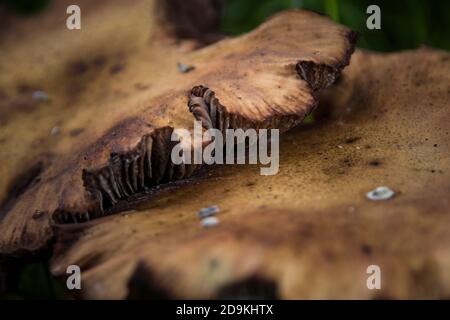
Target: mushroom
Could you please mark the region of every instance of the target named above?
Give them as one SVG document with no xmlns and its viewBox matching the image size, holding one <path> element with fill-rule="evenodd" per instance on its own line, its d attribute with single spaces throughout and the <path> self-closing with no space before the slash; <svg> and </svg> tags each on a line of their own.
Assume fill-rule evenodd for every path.
<svg viewBox="0 0 450 320">
<path fill-rule="evenodd" d="M 136 207 L 127 217 L 116 215 L 82 224 L 62 225 L 58 227 L 57 242 L 51 268 L 54 275 L 63 275 L 67 265 L 78 264 L 84 272 L 83 298 L 120 298 L 141 296 L 149 292 L 160 297 L 185 298 L 261 297 L 296 298 L 442 298 L 450 295 L 449 178 L 450 173 L 449 148 L 450 114 L 449 101 L 450 79 L 450 53 L 423 47 L 417 50 L 386 54 L 357 51 L 339 83 L 323 92 L 316 122 L 287 132 L 281 142 L 281 165 L 278 175 L 261 177 L 257 167 L 251 165 L 219 166 L 210 171 L 210 176 L 197 179 L 195 184 L 187 184 L 169 192 L 159 193 L 154 199 Z M 220 224 L 210 229 L 200 228 L 196 212 L 213 204 L 220 207 Z M 388 185 L 397 195 L 388 201 L 370 201 L 365 194 L 379 185 Z M 368 267 L 378 265 L 382 275 L 381 291 L 367 289 Z"/>
<path fill-rule="evenodd" d="M 10 27 L 22 38 L 7 37 L 1 46 L 6 54 L 0 63 L 1 72 L 0 85 L 7 95 L 0 107 L 7 114 L 0 130 L 0 147 L 4 152 L 0 189 L 1 213 L 0 236 L 0 253 L 10 255 L 43 250 L 53 237 L 52 224 L 82 223 L 126 210 L 129 203 L 140 202 L 162 192 L 160 186 L 176 187 L 199 170 L 199 165 L 175 165 L 170 161 L 171 133 L 177 128 L 191 129 L 195 118 L 202 120 L 204 125 L 222 129 L 233 128 L 277 128 L 284 132 L 300 123 L 316 106 L 319 91 L 331 85 L 348 63 L 354 47 L 355 33 L 314 12 L 294 10 L 276 15 L 255 30 L 238 38 L 228 38 L 204 48 L 196 49 L 213 40 L 200 38 L 210 28 L 214 34 L 217 1 L 196 0 L 194 13 L 191 6 L 179 5 L 180 1 L 154 2 L 151 11 L 146 1 L 137 1 L 131 6 L 118 1 L 96 4 L 83 0 L 78 4 L 86 14 L 82 21 L 82 32 L 55 27 L 66 3 L 58 2 L 47 12 L 22 25 L 12 20 Z M 27 99 L 29 91 L 44 91 L 52 98 L 44 103 L 31 102 L 20 108 L 10 107 L 20 98 Z M 179 73 L 177 63 L 195 66 L 190 72 Z M 200 108 L 206 105 L 216 113 L 209 113 Z M 174 20 L 172 11 L 181 8 Z M 186 24 L 190 26 L 189 32 L 182 33 Z M 58 134 L 49 134 L 57 126 Z M 36 219 L 35 211 L 43 213 Z"/>
</svg>

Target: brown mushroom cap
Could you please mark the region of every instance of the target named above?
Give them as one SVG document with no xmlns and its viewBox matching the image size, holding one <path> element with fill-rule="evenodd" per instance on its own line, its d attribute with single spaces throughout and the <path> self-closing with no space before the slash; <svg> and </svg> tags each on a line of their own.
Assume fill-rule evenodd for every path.
<svg viewBox="0 0 450 320">
<path fill-rule="evenodd" d="M 62 276 L 67 265 L 78 264 L 83 271 L 83 297 L 88 298 L 121 298 L 139 294 L 146 283 L 146 291 L 177 298 L 202 298 L 236 296 L 249 291 L 281 298 L 440 298 L 450 296 L 450 248 L 449 181 L 450 167 L 449 154 L 450 110 L 449 106 L 450 74 L 450 54 L 431 48 L 393 54 L 356 52 L 340 83 L 326 91 L 320 110 L 327 110 L 328 117 L 311 126 L 297 128 L 285 134 L 280 147 L 280 171 L 275 176 L 260 176 L 257 166 L 246 165 L 217 167 L 205 178 L 154 199 L 132 211 L 80 225 L 67 225 L 60 228 L 51 271 Z M 217 215 L 221 222 L 216 228 L 202 229 L 197 214 L 198 209 L 217 204 L 221 210 Z M 383 184 L 396 191 L 396 197 L 386 201 L 369 201 L 365 193 Z M 382 290 L 368 290 L 366 286 L 368 265 L 379 265 L 382 273 Z"/>
<path fill-rule="evenodd" d="M 169 160 L 170 134 L 174 128 L 192 128 L 194 118 L 188 107 L 189 97 L 199 93 L 194 89 L 201 85 L 214 90 L 221 118 L 213 125 L 225 129 L 229 127 L 279 128 L 284 131 L 298 124 L 316 105 L 315 92 L 332 84 L 348 61 L 353 50 L 354 33 L 315 13 L 303 11 L 290 11 L 277 15 L 252 32 L 235 39 L 226 39 L 203 49 L 188 52 L 182 42 L 169 41 L 156 24 L 148 34 L 145 21 L 161 21 L 160 17 L 153 19 L 145 2 L 130 7 L 118 1 L 107 5 L 79 4 L 86 12 L 80 33 L 55 26 L 60 19 L 60 3 L 48 13 L 36 18 L 33 24 L 18 28 L 18 36 L 2 44 L 10 53 L 0 66 L 3 70 L 0 81 L 7 95 L 0 108 L 8 112 L 0 131 L 0 147 L 4 154 L 4 164 L 1 168 L 0 198 L 3 203 L 0 231 L 0 253 L 13 253 L 41 249 L 52 236 L 49 217 L 54 216 L 57 222 L 80 222 L 106 215 L 108 209 L 136 194 L 143 192 L 145 188 L 190 176 L 196 167 L 174 167 Z M 32 90 L 44 90 L 51 98 L 51 102 L 39 103 L 29 101 Z M 194 65 L 195 69 L 187 73 L 180 73 L 176 63 Z M 26 99 L 26 107 L 10 108 L 20 98 Z M 13 91 L 20 83 L 25 84 L 18 97 Z"/>
</svg>

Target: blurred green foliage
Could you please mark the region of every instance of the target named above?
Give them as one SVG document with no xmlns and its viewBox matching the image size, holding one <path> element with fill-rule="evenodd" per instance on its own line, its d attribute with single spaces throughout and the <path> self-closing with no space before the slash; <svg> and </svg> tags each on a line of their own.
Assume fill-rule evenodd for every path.
<svg viewBox="0 0 450 320">
<path fill-rule="evenodd" d="M 450 0 L 411 0 L 405 1 L 389 0 L 227 0 L 222 30 L 230 34 L 238 34 L 251 30 L 271 15 L 279 11 L 291 8 L 303 8 L 313 10 L 327 15 L 337 22 L 343 24 L 360 33 L 358 46 L 368 49 L 380 51 L 393 51 L 405 49 L 416 48 L 423 45 L 450 50 Z M 377 4 L 381 10 L 381 30 L 369 30 L 366 26 L 366 21 L 369 15 L 365 11 L 370 4 Z"/>
<path fill-rule="evenodd" d="M 40 261 L 42 262 L 37 262 L 26 265 L 23 269 L 18 270 L 18 276 L 16 280 L 16 288 L 8 291 L 6 295 L 0 297 L 0 299 L 12 300 L 35 299 L 63 299 L 67 298 L 67 290 L 62 282 L 52 277 L 49 272 L 49 266 L 48 261 Z"/>
</svg>

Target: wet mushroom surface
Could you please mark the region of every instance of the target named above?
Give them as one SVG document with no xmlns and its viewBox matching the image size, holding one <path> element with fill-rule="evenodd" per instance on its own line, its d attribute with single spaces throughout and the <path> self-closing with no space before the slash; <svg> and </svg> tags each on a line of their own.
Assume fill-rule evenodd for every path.
<svg viewBox="0 0 450 320">
<path fill-rule="evenodd" d="M 0 106 L 3 113 L 0 140 L 4 164 L 1 168 L 0 200 L 2 204 L 0 216 L 0 252 L 4 255 L 21 255 L 45 248 L 54 237 L 52 224 L 83 223 L 121 211 L 131 202 L 159 192 L 159 186 L 188 178 L 199 169 L 196 165 L 175 165 L 170 161 L 171 133 L 176 128 L 192 129 L 195 118 L 205 125 L 222 130 L 229 128 L 275 128 L 285 131 L 300 123 L 317 105 L 317 93 L 332 84 L 349 61 L 354 48 L 355 33 L 323 16 L 309 11 L 294 10 L 278 14 L 253 31 L 238 38 L 227 38 L 206 47 L 201 47 L 215 37 L 195 38 L 196 32 L 180 35 L 180 20 L 168 15 L 179 1 L 157 2 L 138 1 L 129 6 L 120 1 L 91 3 L 86 1 L 79 4 L 85 11 L 81 32 L 67 30 L 60 16 L 64 3 L 53 4 L 50 10 L 17 27 L 13 17 L 9 23 L 10 33 L 4 35 L 3 49 L 7 54 L 0 64 L 1 71 L 0 85 L 5 94 Z M 197 0 L 196 15 L 188 8 L 178 14 L 205 35 L 204 28 L 216 26 L 212 1 Z M 198 22 L 200 12 L 212 12 L 211 22 L 206 18 Z"/>
<path fill-rule="evenodd" d="M 357 51 L 339 82 L 325 91 L 321 96 L 315 123 L 294 128 L 283 136 L 280 147 L 280 170 L 276 176 L 260 176 L 258 166 L 251 165 L 217 166 L 205 176 L 166 194 L 162 194 L 126 212 L 84 224 L 60 225 L 52 265 L 54 275 L 63 275 L 68 264 L 79 264 L 84 271 L 83 298 L 167 297 L 178 298 L 274 297 L 287 299 L 310 298 L 448 298 L 450 294 L 450 280 L 449 143 L 450 53 L 424 48 L 418 50 L 387 54 Z M 196 212 L 214 205 L 221 209 L 214 215 L 221 221 L 212 228 L 203 228 Z M 368 290 L 366 284 L 369 265 L 378 265 L 382 271 L 382 290 Z M 396 193 L 393 197 L 380 201 L 367 199 L 367 192 L 386 185 Z"/>
</svg>

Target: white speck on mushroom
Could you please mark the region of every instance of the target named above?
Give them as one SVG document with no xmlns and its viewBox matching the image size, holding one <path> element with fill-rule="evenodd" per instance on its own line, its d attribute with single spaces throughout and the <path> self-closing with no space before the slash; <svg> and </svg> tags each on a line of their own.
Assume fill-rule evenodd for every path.
<svg viewBox="0 0 450 320">
<path fill-rule="evenodd" d="M 42 102 L 48 102 L 50 99 L 48 95 L 45 91 L 39 90 L 32 92 L 32 98 L 35 100 Z"/>
<path fill-rule="evenodd" d="M 51 135 L 56 135 L 60 133 L 60 127 L 56 126 L 52 128 L 51 131 Z"/>
<path fill-rule="evenodd" d="M 179 72 L 182 73 L 187 73 L 195 69 L 195 66 L 191 65 L 187 65 L 183 63 L 177 63 L 177 67 Z"/>
<path fill-rule="evenodd" d="M 376 201 L 383 200 L 387 200 L 391 198 L 395 195 L 395 192 L 388 187 L 384 186 L 380 186 L 373 190 L 368 192 L 366 195 L 366 197 L 370 200 Z"/>
<path fill-rule="evenodd" d="M 202 227 L 207 228 L 214 227 L 218 225 L 219 223 L 219 219 L 217 217 L 211 216 L 209 217 L 207 217 L 201 220 Z"/>
<path fill-rule="evenodd" d="M 340 149 L 343 149 L 343 146 L 341 145 L 336 146 Z"/>
<path fill-rule="evenodd" d="M 216 205 L 214 205 L 209 207 L 203 208 L 198 212 L 198 217 L 201 219 L 205 219 L 203 218 L 209 217 L 219 212 L 220 210 L 218 206 Z"/>
<path fill-rule="evenodd" d="M 359 146 L 354 147 L 357 149 L 355 150 L 360 150 L 362 148 Z"/>
</svg>

